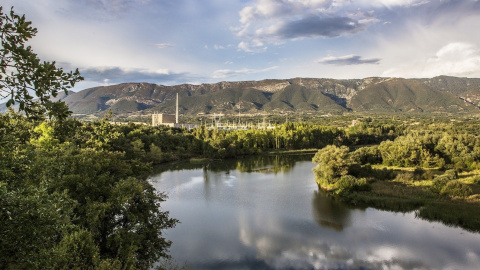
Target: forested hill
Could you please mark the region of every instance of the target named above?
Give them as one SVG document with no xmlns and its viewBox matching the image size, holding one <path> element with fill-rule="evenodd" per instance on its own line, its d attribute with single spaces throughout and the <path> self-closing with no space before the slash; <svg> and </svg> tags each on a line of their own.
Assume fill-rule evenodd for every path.
<svg viewBox="0 0 480 270">
<path fill-rule="evenodd" d="M 129 83 L 88 89 L 62 97 L 75 114 L 92 114 L 111 109 L 113 113 L 119 114 L 143 111 L 147 113 L 153 112 L 174 113 L 176 92 L 180 97 L 180 114 L 195 115 L 199 113 L 239 113 L 248 113 L 301 112 L 340 113 L 348 111 L 359 112 L 423 112 L 480 113 L 480 79 L 440 76 L 428 79 L 374 78 L 344 80 L 303 78 L 280 80 L 247 81 L 237 82 L 221 82 L 213 84 L 166 86 L 146 83 Z"/>
</svg>

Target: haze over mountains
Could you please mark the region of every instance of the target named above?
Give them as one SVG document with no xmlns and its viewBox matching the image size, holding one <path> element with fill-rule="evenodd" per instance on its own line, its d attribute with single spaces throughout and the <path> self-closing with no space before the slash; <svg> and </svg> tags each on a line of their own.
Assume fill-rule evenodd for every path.
<svg viewBox="0 0 480 270">
<path fill-rule="evenodd" d="M 234 114 L 239 112 L 246 113 L 263 113 L 316 112 L 324 114 L 336 114 L 350 111 L 357 112 L 383 112 L 480 113 L 480 79 L 440 76 L 429 79 L 373 78 L 344 80 L 328 79 L 300 78 L 280 80 L 245 81 L 195 85 L 185 84 L 173 86 L 167 86 L 145 83 L 128 83 L 87 89 L 61 97 L 75 114 L 94 114 L 110 109 L 115 114 L 124 114 L 141 112 L 146 113 L 160 112 L 172 114 L 175 110 L 175 95 L 179 92 L 180 100 L 180 113 L 187 115 L 218 113 Z"/>
</svg>

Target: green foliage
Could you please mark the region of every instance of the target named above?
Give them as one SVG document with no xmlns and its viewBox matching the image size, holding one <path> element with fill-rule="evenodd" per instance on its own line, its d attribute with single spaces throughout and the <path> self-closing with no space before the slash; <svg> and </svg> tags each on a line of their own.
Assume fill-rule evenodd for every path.
<svg viewBox="0 0 480 270">
<path fill-rule="evenodd" d="M 473 183 L 476 184 L 480 184 L 480 175 L 478 175 L 473 178 Z"/>
<path fill-rule="evenodd" d="M 349 157 L 349 151 L 348 147 L 344 146 L 338 147 L 334 145 L 329 145 L 322 149 L 317 152 L 313 158 L 313 162 L 318 164 L 314 169 L 317 178 L 323 179 L 325 181 L 329 184 L 335 183 L 339 177 L 346 175 L 351 164 Z"/>
<path fill-rule="evenodd" d="M 447 195 L 453 197 L 462 197 L 464 198 L 469 196 L 473 194 L 473 192 L 471 188 L 467 185 L 457 180 L 449 180 L 443 187 L 440 192 L 441 195 Z"/>
<path fill-rule="evenodd" d="M 34 130 L 35 133 L 39 134 L 39 138 L 32 138 L 30 142 L 31 142 L 31 144 L 39 148 L 41 148 L 50 149 L 59 144 L 59 140 L 54 137 L 54 128 L 47 123 L 48 122 L 44 122 L 37 126 Z"/>
<path fill-rule="evenodd" d="M 432 191 L 441 195 L 442 191 L 447 184 L 448 183 L 458 178 L 458 176 L 455 170 L 448 170 L 442 175 L 440 175 L 434 178 L 431 188 Z"/>
<path fill-rule="evenodd" d="M 0 36 L 1 40 L 0 51 L 0 98 L 8 98 L 7 107 L 18 103 L 19 109 L 29 115 L 37 116 L 42 115 L 47 112 L 51 118 L 64 119 L 69 115 L 69 111 L 63 102 L 56 102 L 51 101 L 51 97 L 56 97 L 59 91 L 63 91 L 66 93 L 79 81 L 83 79 L 77 70 L 74 72 L 65 73 L 62 69 L 55 66 L 55 62 L 41 62 L 33 51 L 31 47 L 25 44 L 37 33 L 37 29 L 31 26 L 31 22 L 27 21 L 24 16 L 20 16 L 14 13 L 13 8 L 7 13 L 3 13 L 3 7 L 0 7 Z M 33 99 L 37 97 L 37 102 Z"/>
<path fill-rule="evenodd" d="M 351 175 L 344 175 L 339 178 L 339 180 L 334 184 L 336 194 L 341 194 L 350 192 L 355 191 L 367 191 L 371 189 L 371 187 L 368 183 L 366 178 L 361 178 L 359 179 Z"/>
<path fill-rule="evenodd" d="M 395 179 L 395 180 L 401 182 L 406 183 L 410 182 L 414 180 L 414 174 L 410 172 L 403 172 L 398 174 L 397 175 Z"/>
<path fill-rule="evenodd" d="M 74 228 L 71 221 L 73 216 L 72 209 L 76 203 L 64 193 L 48 193 L 45 189 L 31 187 L 18 190 L 12 189 L 4 182 L 0 182 L 0 264 L 3 269 L 44 269 L 49 266 L 55 265 L 55 249 L 57 244 L 68 231 Z"/>
<path fill-rule="evenodd" d="M 373 146 L 369 147 L 363 147 L 359 148 L 350 154 L 353 161 L 357 163 L 364 164 L 375 164 L 382 163 L 382 157 L 380 152 L 378 146 Z"/>
<path fill-rule="evenodd" d="M 445 161 L 436 153 L 432 150 L 432 144 L 434 144 L 437 138 L 428 133 L 424 135 L 412 133 L 407 135 L 398 137 L 393 141 L 388 140 L 381 143 L 379 147 L 383 162 L 383 164 L 388 166 L 411 167 L 421 166 L 426 168 L 441 167 L 445 164 Z"/>
<path fill-rule="evenodd" d="M 100 262 L 100 256 L 99 251 L 90 232 L 85 230 L 78 230 L 66 235 L 62 238 L 55 251 L 56 260 L 54 269 L 94 269 Z"/>
<path fill-rule="evenodd" d="M 0 265 L 7 269 L 43 269 L 47 266 L 53 269 L 149 269 L 157 259 L 168 257 L 167 251 L 171 243 L 162 236 L 163 231 L 174 226 L 177 221 L 168 217 L 168 213 L 161 210 L 161 203 L 167 198 L 163 193 L 159 193 L 145 180 L 152 170 L 146 162 L 148 150 L 159 151 L 159 147 L 151 146 L 146 150 L 142 131 L 127 138 L 125 127 L 111 126 L 106 123 L 79 123 L 69 119 L 60 125 L 55 122 L 43 122 L 36 124 L 24 117 L 11 113 L 6 115 L 0 115 L 0 173 L 2 177 L 0 202 Z M 64 130 L 65 126 L 75 128 L 74 136 L 69 130 Z"/>
</svg>

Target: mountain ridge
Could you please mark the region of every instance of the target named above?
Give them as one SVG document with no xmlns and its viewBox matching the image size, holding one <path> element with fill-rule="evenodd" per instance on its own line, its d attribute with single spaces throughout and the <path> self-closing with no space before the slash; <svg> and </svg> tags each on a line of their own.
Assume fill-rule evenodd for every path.
<svg viewBox="0 0 480 270">
<path fill-rule="evenodd" d="M 122 83 L 117 85 L 94 87 L 59 97 L 65 101 L 74 114 L 95 114 L 110 110 L 116 114 L 142 113 L 146 114 L 155 112 L 170 113 L 175 112 L 175 99 L 177 92 L 180 98 L 179 109 L 181 114 L 191 115 L 217 113 L 234 114 L 239 112 L 246 113 L 260 113 L 269 112 L 274 113 L 311 112 L 339 114 L 346 112 L 417 112 L 480 113 L 480 79 L 442 76 L 431 78 L 421 78 L 415 79 L 372 77 L 361 79 L 298 78 L 286 79 L 267 79 L 259 81 L 244 81 L 232 82 L 226 81 L 210 84 L 184 84 L 169 86 L 146 83 Z"/>
</svg>

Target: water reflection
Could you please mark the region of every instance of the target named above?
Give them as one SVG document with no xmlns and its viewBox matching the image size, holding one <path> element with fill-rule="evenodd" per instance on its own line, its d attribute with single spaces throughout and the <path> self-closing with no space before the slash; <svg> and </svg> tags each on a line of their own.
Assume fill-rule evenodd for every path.
<svg viewBox="0 0 480 270">
<path fill-rule="evenodd" d="M 331 228 L 337 231 L 341 231 L 350 224 L 350 215 L 351 209 L 344 203 L 332 197 L 329 197 L 324 191 L 320 190 L 313 191 L 312 202 L 313 216 L 316 222 L 321 226 Z"/>
<path fill-rule="evenodd" d="M 413 213 L 399 214 L 371 209 L 352 209 L 318 191 L 311 169 L 315 166 L 305 157 L 303 162 L 281 157 L 264 160 L 232 161 L 203 164 L 189 164 L 187 169 L 165 170 L 151 179 L 156 188 L 169 193 L 169 199 L 161 206 L 182 222 L 174 229 L 166 231 L 167 238 L 173 241 L 171 254 L 177 262 L 186 262 L 196 269 L 477 269 L 480 264 L 480 235 L 415 218 Z M 280 170 L 269 169 L 275 164 L 285 168 Z"/>
<path fill-rule="evenodd" d="M 166 171 L 190 170 L 197 169 L 202 169 L 206 172 L 207 170 L 211 172 L 223 172 L 228 173 L 232 170 L 237 170 L 241 172 L 249 172 L 280 173 L 285 173 L 292 169 L 296 162 L 301 161 L 310 161 L 314 155 L 308 154 L 299 154 L 297 155 L 270 155 L 250 157 L 246 157 L 237 159 L 217 160 L 183 161 L 159 165 L 155 168 L 155 174 L 159 174 Z"/>
</svg>

